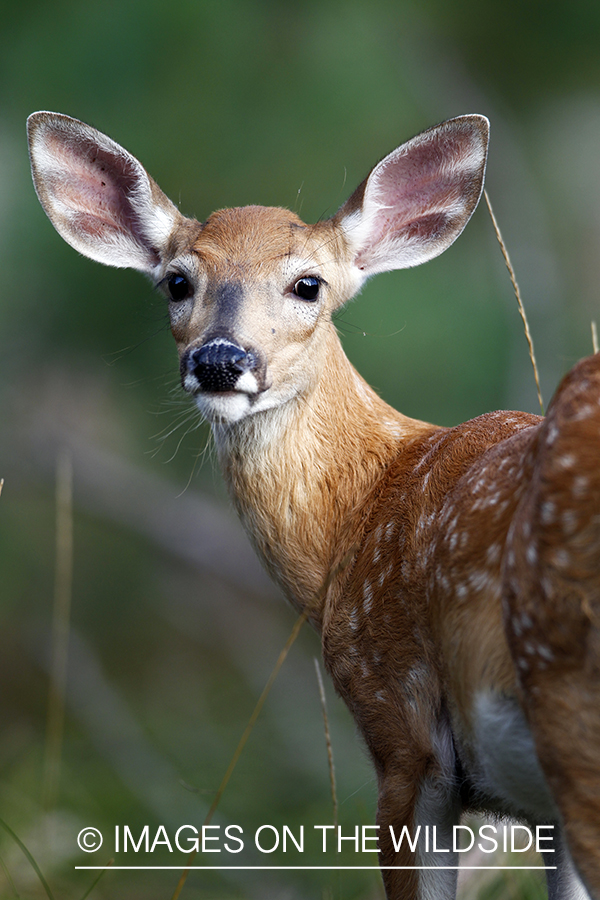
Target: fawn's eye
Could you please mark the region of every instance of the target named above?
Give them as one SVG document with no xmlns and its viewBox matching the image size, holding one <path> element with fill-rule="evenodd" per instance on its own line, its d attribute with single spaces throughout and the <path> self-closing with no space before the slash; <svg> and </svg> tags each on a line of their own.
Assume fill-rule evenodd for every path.
<svg viewBox="0 0 600 900">
<path fill-rule="evenodd" d="M 167 286 L 170 297 L 173 302 L 180 302 L 187 298 L 191 292 L 190 284 L 184 276 L 174 273 L 167 277 Z"/>
<path fill-rule="evenodd" d="M 311 276 L 307 276 L 300 279 L 294 286 L 294 293 L 300 298 L 307 301 L 314 301 L 317 299 L 320 287 L 320 281 L 318 278 Z"/>
</svg>

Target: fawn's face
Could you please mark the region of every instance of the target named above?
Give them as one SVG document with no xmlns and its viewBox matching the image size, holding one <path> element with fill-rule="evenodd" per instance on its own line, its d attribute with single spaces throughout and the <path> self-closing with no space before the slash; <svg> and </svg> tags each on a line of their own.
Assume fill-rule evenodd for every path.
<svg viewBox="0 0 600 900">
<path fill-rule="evenodd" d="M 332 311 L 356 290 L 347 257 L 349 253 L 342 234 L 331 222 L 308 227 L 294 213 L 278 208 L 250 207 L 217 211 L 201 227 L 194 241 L 168 263 L 160 283 L 169 299 L 170 324 L 178 346 L 182 383 L 208 420 L 225 424 L 279 405 L 309 390 L 322 368 L 324 346 Z"/>
<path fill-rule="evenodd" d="M 170 298 L 171 325 L 179 349 L 183 387 L 194 396 L 201 411 L 214 424 L 230 424 L 258 412 L 277 407 L 311 390 L 324 370 L 332 333 L 331 312 L 355 293 L 365 278 L 377 273 L 417 265 L 441 253 L 457 238 L 474 210 L 482 190 L 488 139 L 488 121 L 480 116 L 457 117 L 420 134 L 382 159 L 331 220 L 308 226 L 291 212 L 276 208 L 248 207 L 215 212 L 203 225 L 184 217 L 132 155 L 105 135 L 79 121 L 60 114 L 39 111 L 27 120 L 33 178 L 41 203 L 60 234 L 81 253 L 107 265 L 136 268 L 157 280 Z"/>
</svg>

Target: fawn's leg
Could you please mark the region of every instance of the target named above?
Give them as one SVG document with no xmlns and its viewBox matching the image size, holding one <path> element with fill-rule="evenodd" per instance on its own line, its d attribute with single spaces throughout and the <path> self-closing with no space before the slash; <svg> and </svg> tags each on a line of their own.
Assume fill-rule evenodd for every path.
<svg viewBox="0 0 600 900">
<path fill-rule="evenodd" d="M 544 865 L 557 868 L 547 868 L 546 874 L 548 889 L 548 900 L 589 900 L 588 895 L 576 871 L 565 845 L 564 839 L 557 826 L 553 843 L 553 851 L 543 851 Z"/>
<path fill-rule="evenodd" d="M 379 771 L 378 823 L 379 827 L 380 863 L 387 896 L 391 900 L 450 900 L 456 896 L 457 870 L 457 855 L 453 850 L 453 826 L 459 823 L 461 808 L 455 771 L 455 757 L 448 724 L 433 721 L 430 731 L 429 747 L 419 746 L 419 737 L 424 738 L 423 732 L 405 735 L 404 747 L 396 746 L 396 752 Z M 389 866 L 410 868 L 384 868 Z"/>
</svg>

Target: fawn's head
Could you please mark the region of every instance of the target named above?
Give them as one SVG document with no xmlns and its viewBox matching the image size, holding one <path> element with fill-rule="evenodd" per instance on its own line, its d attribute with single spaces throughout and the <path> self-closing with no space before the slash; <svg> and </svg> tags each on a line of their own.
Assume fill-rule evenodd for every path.
<svg viewBox="0 0 600 900">
<path fill-rule="evenodd" d="M 184 217 L 131 155 L 105 135 L 73 118 L 41 111 L 27 121 L 35 189 L 47 214 L 63 238 L 82 254 L 111 266 L 136 268 L 149 275 L 168 297 L 171 326 L 179 350 L 182 382 L 208 420 L 227 424 L 307 394 L 323 369 L 332 313 L 355 294 L 370 274 L 417 265 L 441 253 L 458 237 L 476 206 L 482 190 L 488 139 L 488 121 L 482 116 L 462 116 L 430 129 L 395 150 L 381 161 L 332 219 L 308 226 L 288 210 L 255 206 L 217 211 L 203 223 Z"/>
</svg>

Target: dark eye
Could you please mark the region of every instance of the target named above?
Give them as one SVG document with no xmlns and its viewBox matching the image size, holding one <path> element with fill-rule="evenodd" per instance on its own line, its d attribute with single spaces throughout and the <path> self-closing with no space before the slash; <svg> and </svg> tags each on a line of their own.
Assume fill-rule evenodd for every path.
<svg viewBox="0 0 600 900">
<path fill-rule="evenodd" d="M 300 279 L 294 286 L 294 293 L 303 300 L 310 301 L 316 300 L 320 289 L 320 282 L 318 278 L 312 276 L 308 276 Z"/>
<path fill-rule="evenodd" d="M 187 298 L 191 292 L 189 283 L 186 278 L 179 274 L 171 274 L 167 279 L 167 287 L 171 300 L 175 302 L 180 302 Z"/>
</svg>

